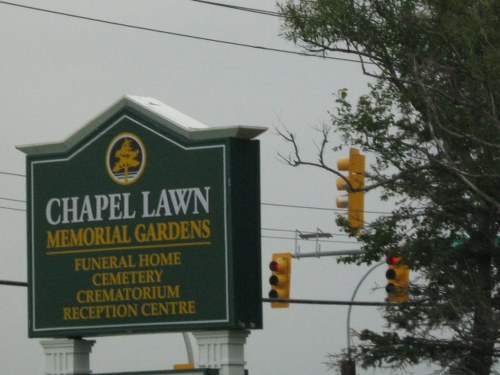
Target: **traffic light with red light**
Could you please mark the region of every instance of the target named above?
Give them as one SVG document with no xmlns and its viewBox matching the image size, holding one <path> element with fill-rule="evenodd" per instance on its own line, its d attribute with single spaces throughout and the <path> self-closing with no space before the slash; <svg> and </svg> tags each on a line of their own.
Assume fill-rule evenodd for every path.
<svg viewBox="0 0 500 375">
<path fill-rule="evenodd" d="M 341 196 L 337 197 L 336 202 L 337 208 L 348 208 L 348 220 L 352 228 L 360 229 L 364 223 L 364 197 L 365 193 L 363 190 L 365 183 L 365 157 L 357 148 L 350 148 L 349 156 L 348 158 L 344 157 L 338 159 L 337 164 L 338 170 L 344 171 L 348 171 L 348 177 L 338 177 L 336 185 L 338 190 L 346 190 L 348 194 L 345 196 Z"/>
<path fill-rule="evenodd" d="M 271 286 L 271 289 L 269 293 L 269 298 L 274 299 L 290 299 L 291 270 L 292 258 L 290 253 L 275 253 L 272 257 L 269 267 L 272 272 L 269 282 Z M 285 308 L 289 307 L 289 303 L 285 302 L 271 302 L 271 308 Z"/>
<path fill-rule="evenodd" d="M 407 302 L 409 299 L 408 285 L 409 287 L 409 267 L 402 262 L 402 257 L 398 255 L 388 254 L 386 260 L 388 267 L 386 275 L 388 282 L 386 286 L 386 291 L 388 295 L 387 300 L 390 302 Z"/>
</svg>

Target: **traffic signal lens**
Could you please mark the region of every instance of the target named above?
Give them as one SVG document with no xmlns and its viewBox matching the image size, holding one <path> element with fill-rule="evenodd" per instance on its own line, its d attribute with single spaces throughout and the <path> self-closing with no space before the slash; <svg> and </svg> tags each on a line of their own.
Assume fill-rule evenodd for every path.
<svg viewBox="0 0 500 375">
<path fill-rule="evenodd" d="M 276 272 L 284 273 L 288 271 L 287 270 L 288 263 L 286 260 L 282 259 L 277 259 L 279 260 L 274 260 L 270 262 L 269 267 L 271 271 Z"/>
<path fill-rule="evenodd" d="M 397 265 L 399 262 L 401 258 L 395 255 L 387 255 L 386 260 L 386 261 L 388 265 Z"/>
<path fill-rule="evenodd" d="M 338 177 L 336 180 L 336 184 L 337 190 L 347 190 L 349 186 L 345 179 L 346 178 Z"/>
<path fill-rule="evenodd" d="M 394 285 L 395 284 L 390 283 L 388 284 L 387 284 L 385 289 L 388 294 L 394 294 L 396 293 L 398 288 Z"/>
<path fill-rule="evenodd" d="M 269 267 L 271 271 L 275 272 L 279 271 L 279 266 L 278 262 L 273 260 L 272 262 L 271 260 Z"/>
<path fill-rule="evenodd" d="M 348 208 L 348 196 L 340 196 L 336 197 L 336 207 L 339 208 Z"/>
<path fill-rule="evenodd" d="M 278 294 L 277 290 L 273 289 L 269 292 L 269 298 L 278 298 Z"/>
<path fill-rule="evenodd" d="M 349 170 L 350 160 L 350 159 L 346 157 L 342 157 L 337 159 L 337 168 L 340 170 L 345 171 Z"/>
<path fill-rule="evenodd" d="M 394 269 L 390 269 L 386 271 L 386 278 L 390 280 L 395 280 L 397 275 L 395 270 Z"/>
<path fill-rule="evenodd" d="M 269 279 L 269 283 L 274 286 L 282 287 L 287 285 L 288 283 L 289 277 L 288 279 L 287 275 L 281 274 L 273 274 Z"/>
<path fill-rule="evenodd" d="M 275 275 L 274 275 L 270 277 L 269 282 L 270 284 L 274 286 L 279 284 L 279 278 Z"/>
</svg>

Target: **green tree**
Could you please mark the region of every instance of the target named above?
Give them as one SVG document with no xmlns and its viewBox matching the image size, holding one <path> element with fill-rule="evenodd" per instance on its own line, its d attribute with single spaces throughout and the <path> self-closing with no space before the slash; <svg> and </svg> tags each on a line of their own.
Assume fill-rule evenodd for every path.
<svg viewBox="0 0 500 375">
<path fill-rule="evenodd" d="M 356 56 L 364 73 L 371 78 L 370 92 L 353 103 L 344 89 L 339 91 L 331 128 L 325 128 L 318 161 L 303 160 L 295 136 L 287 131 L 281 134 L 294 145 L 293 154 L 285 160 L 292 165 L 313 165 L 337 173 L 323 161 L 332 128 L 343 145 L 356 145 L 375 159 L 367 173 L 366 191 L 377 189 L 383 199 L 394 199 L 397 203 L 391 215 L 381 217 L 365 226 L 359 238 L 366 254 L 345 260 L 359 264 L 379 261 L 388 249 L 398 249 L 417 277 L 412 279 L 410 301 L 383 310 L 389 326 L 379 332 L 365 330 L 358 333 L 360 340 L 352 354 L 365 366 L 401 366 L 430 361 L 449 374 L 491 374 L 500 354 L 499 336 L 500 332 L 500 249 L 498 245 L 500 214 L 500 2 L 496 0 L 286 0 L 280 4 L 285 36 L 308 51 L 323 54 L 341 53 Z"/>
</svg>

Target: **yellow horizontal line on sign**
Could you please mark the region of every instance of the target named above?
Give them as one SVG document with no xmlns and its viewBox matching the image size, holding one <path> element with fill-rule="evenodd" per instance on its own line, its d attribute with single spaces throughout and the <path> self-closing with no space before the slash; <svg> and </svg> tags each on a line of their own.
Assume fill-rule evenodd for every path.
<svg viewBox="0 0 500 375">
<path fill-rule="evenodd" d="M 204 246 L 211 245 L 210 240 L 205 242 L 200 242 L 180 243 L 148 245 L 134 246 L 110 247 L 106 248 L 90 249 L 77 249 L 58 251 L 50 251 L 46 252 L 46 255 L 63 255 L 79 253 L 92 253 L 106 251 L 131 250 L 138 250 L 147 249 L 175 247 L 198 246 Z"/>
</svg>

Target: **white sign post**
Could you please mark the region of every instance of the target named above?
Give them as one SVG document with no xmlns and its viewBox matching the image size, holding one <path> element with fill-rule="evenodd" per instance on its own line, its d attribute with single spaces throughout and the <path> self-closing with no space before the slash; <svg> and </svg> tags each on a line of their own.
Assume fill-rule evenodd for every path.
<svg viewBox="0 0 500 375">
<path fill-rule="evenodd" d="M 219 331 L 208 331 L 192 332 L 197 341 L 199 356 L 197 367 L 202 368 L 214 368 L 219 369 L 219 375 L 244 375 L 244 368 L 245 364 L 244 353 L 244 346 L 250 331 L 246 330 L 223 330 Z"/>
<path fill-rule="evenodd" d="M 46 356 L 46 366 L 45 375 L 87 375 L 91 374 L 89 357 L 91 349 L 95 342 L 94 340 L 72 339 L 54 339 L 52 340 L 40 341 Z"/>
</svg>

